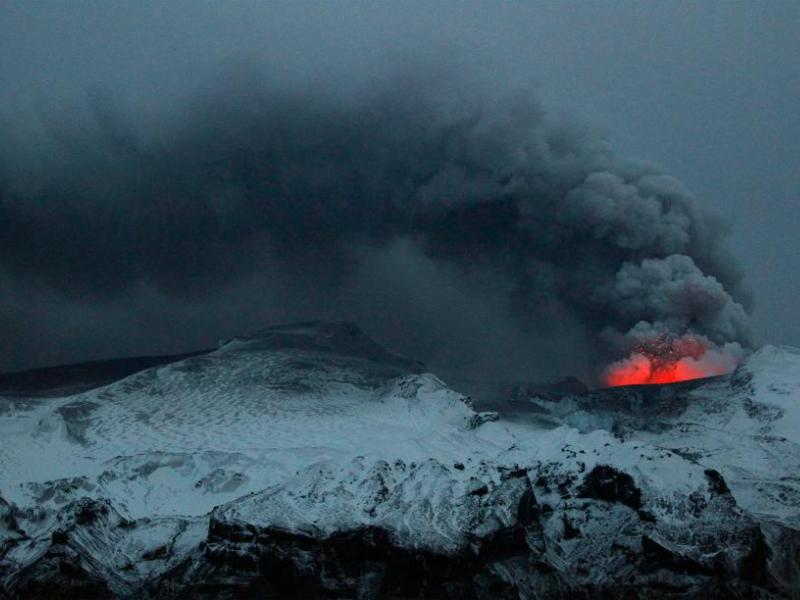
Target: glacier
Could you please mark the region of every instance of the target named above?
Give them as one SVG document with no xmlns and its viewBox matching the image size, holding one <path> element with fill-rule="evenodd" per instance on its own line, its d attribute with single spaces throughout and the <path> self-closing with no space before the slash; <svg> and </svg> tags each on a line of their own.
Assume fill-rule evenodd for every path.
<svg viewBox="0 0 800 600">
<path fill-rule="evenodd" d="M 0 597 L 199 598 L 249 597 L 656 598 L 800 598 L 800 349 L 766 346 L 756 351 L 730 376 L 673 385 L 538 393 L 535 387 L 491 405 L 478 405 L 414 361 L 390 354 L 352 324 L 313 322 L 280 327 L 222 342 L 215 350 L 148 367 L 115 381 L 66 395 L 8 393 L 0 397 Z"/>
</svg>

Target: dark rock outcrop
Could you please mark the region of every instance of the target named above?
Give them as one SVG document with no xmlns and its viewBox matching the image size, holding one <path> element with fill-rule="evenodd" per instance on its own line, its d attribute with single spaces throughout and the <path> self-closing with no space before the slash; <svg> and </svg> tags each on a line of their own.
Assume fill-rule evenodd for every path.
<svg viewBox="0 0 800 600">
<path fill-rule="evenodd" d="M 578 498 L 591 498 L 611 502 L 618 502 L 638 511 L 642 507 L 641 492 L 636 486 L 631 476 L 607 465 L 598 465 L 588 473 L 578 491 Z"/>
</svg>

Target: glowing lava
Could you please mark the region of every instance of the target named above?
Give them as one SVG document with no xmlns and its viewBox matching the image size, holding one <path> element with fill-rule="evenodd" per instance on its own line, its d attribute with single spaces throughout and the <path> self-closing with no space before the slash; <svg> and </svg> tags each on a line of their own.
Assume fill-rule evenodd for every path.
<svg viewBox="0 0 800 600">
<path fill-rule="evenodd" d="M 606 368 L 603 374 L 603 384 L 608 387 L 634 385 L 671 383 L 726 374 L 732 371 L 738 365 L 739 357 L 725 348 L 718 348 L 705 338 L 687 335 L 680 337 L 663 336 L 640 343 L 627 358 L 614 362 Z"/>
</svg>

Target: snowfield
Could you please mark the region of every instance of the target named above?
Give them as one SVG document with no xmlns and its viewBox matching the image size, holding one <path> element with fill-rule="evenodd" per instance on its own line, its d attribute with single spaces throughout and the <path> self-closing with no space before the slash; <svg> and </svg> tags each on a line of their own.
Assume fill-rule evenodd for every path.
<svg viewBox="0 0 800 600">
<path fill-rule="evenodd" d="M 800 597 L 800 350 L 781 347 L 762 347 L 731 376 L 688 385 L 575 393 L 555 400 L 534 395 L 516 400 L 535 417 L 522 421 L 474 411 L 470 401 L 416 363 L 387 353 L 352 325 L 309 323 L 224 342 L 216 351 L 141 371 L 103 387 L 60 398 L 0 398 L 0 596 L 224 597 L 239 593 L 303 597 L 592 597 L 612 590 L 633 597 Z"/>
</svg>

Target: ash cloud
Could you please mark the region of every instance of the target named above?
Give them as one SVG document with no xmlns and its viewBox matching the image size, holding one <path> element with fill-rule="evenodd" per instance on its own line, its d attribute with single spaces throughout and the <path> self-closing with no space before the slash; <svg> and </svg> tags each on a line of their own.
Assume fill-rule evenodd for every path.
<svg viewBox="0 0 800 600">
<path fill-rule="evenodd" d="M 519 378 L 574 372 L 595 378 L 602 362 L 619 358 L 628 349 L 622 340 L 652 332 L 702 335 L 716 346 L 751 343 L 740 273 L 723 248 L 725 226 L 702 210 L 686 187 L 652 165 L 617 158 L 607 142 L 583 124 L 552 121 L 531 95 L 490 92 L 443 77 L 404 72 L 346 95 L 329 88 L 295 88 L 248 75 L 216 81 L 214 93 L 189 98 L 175 110 L 143 117 L 106 90 L 91 91 L 85 110 L 43 112 L 36 131 L 6 122 L 0 161 L 0 264 L 7 291 L 4 312 L 18 316 L 3 328 L 11 354 L 22 318 L 51 331 L 83 305 L 99 312 L 86 340 L 112 336 L 102 345 L 137 352 L 146 342 L 129 343 L 124 321 L 144 321 L 144 331 L 161 330 L 159 349 L 175 350 L 208 340 L 201 335 L 221 337 L 292 318 L 352 319 L 381 341 L 452 373 Z M 38 298 L 33 308 L 26 306 L 25 294 Z"/>
</svg>

